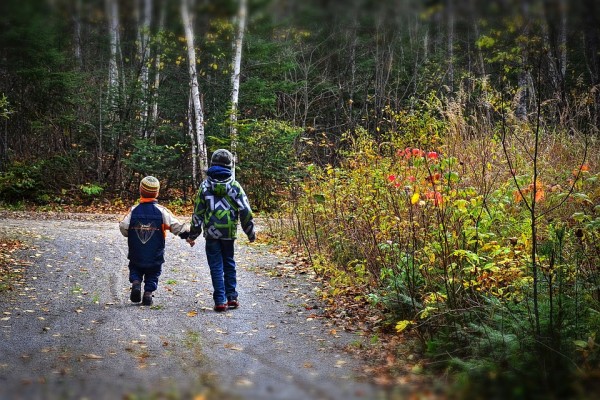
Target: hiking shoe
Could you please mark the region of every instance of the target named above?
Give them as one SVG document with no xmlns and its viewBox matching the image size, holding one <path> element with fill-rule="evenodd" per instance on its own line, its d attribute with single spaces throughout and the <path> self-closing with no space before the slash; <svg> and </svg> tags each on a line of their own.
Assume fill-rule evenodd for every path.
<svg viewBox="0 0 600 400">
<path fill-rule="evenodd" d="M 229 299 L 227 305 L 229 309 L 237 309 L 239 307 L 239 303 L 237 299 L 231 299 L 230 301 Z"/>
<path fill-rule="evenodd" d="M 139 303 L 142 299 L 141 292 L 141 282 L 137 281 L 133 281 L 132 284 L 131 292 L 130 296 L 130 300 L 135 303 Z"/>
<path fill-rule="evenodd" d="M 153 301 L 152 296 L 153 298 L 152 292 L 145 291 L 143 296 L 142 303 L 142 305 L 149 306 L 153 304 Z"/>
<path fill-rule="evenodd" d="M 228 304 L 219 304 L 214 306 L 214 311 L 218 312 L 222 312 L 227 311 L 228 307 Z"/>
</svg>

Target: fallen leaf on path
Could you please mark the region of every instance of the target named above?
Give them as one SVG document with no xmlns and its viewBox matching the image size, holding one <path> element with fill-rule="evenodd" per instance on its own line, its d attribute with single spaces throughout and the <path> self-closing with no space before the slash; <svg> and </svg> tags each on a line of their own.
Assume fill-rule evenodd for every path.
<svg viewBox="0 0 600 400">
<path fill-rule="evenodd" d="M 198 315 L 198 312 L 196 310 L 192 310 L 192 311 L 187 312 L 187 316 L 190 317 L 194 317 Z"/>
<path fill-rule="evenodd" d="M 90 353 L 91 354 L 84 354 L 84 357 L 88 359 L 95 360 L 99 360 L 104 358 L 104 357 Z"/>
<path fill-rule="evenodd" d="M 243 351 L 243 347 L 229 343 L 227 343 L 224 345 L 224 349 L 225 348 L 238 351 Z"/>
</svg>

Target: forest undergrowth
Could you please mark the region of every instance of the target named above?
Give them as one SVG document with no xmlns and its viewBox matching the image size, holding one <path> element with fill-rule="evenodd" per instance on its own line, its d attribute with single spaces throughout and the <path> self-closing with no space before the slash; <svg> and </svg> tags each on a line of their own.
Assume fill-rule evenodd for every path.
<svg viewBox="0 0 600 400">
<path fill-rule="evenodd" d="M 372 339 L 365 352 L 378 348 L 375 370 L 380 377 L 385 369 L 387 385 L 400 384 L 406 363 L 435 376 L 443 376 L 451 398 L 590 398 L 600 393 L 598 382 L 600 350 L 597 340 L 600 324 L 600 203 L 598 135 L 544 124 L 539 114 L 528 121 L 505 117 L 496 124 L 483 123 L 464 117 L 449 105 L 436 118 L 426 114 L 389 113 L 400 128 L 374 136 L 366 133 L 348 136 L 340 165 L 306 165 L 307 174 L 298 183 L 296 193 L 271 229 L 273 234 L 289 241 L 308 258 L 315 272 L 328 284 L 322 294 L 333 317 L 353 302 Z M 413 362 L 415 349 L 420 361 Z"/>
</svg>

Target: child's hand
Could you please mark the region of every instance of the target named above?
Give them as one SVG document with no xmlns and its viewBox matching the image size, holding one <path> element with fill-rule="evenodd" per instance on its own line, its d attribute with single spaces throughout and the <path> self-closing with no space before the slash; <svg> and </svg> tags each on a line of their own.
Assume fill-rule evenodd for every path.
<svg viewBox="0 0 600 400">
<path fill-rule="evenodd" d="M 195 245 L 195 241 L 190 239 L 186 239 L 187 243 L 191 244 L 190 245 L 190 247 L 193 247 Z"/>
<path fill-rule="evenodd" d="M 188 231 L 184 232 L 180 232 L 178 236 L 182 239 L 187 240 L 190 234 L 190 232 Z"/>
</svg>

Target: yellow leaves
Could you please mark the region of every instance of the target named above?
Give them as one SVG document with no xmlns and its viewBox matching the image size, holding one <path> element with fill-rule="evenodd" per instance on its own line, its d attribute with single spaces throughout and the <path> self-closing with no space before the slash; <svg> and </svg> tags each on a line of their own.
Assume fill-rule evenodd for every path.
<svg viewBox="0 0 600 400">
<path fill-rule="evenodd" d="M 397 333 L 401 333 L 402 332 L 411 325 L 413 324 L 413 321 L 407 320 L 398 321 L 395 327 Z"/>
<path fill-rule="evenodd" d="M 411 197 L 411 204 L 414 205 L 418 203 L 420 198 L 420 196 L 418 192 L 415 192 Z"/>
<path fill-rule="evenodd" d="M 430 263 L 433 264 L 435 262 L 436 258 L 436 256 L 434 252 L 430 252 L 432 253 L 429 253 L 428 258 Z"/>
<path fill-rule="evenodd" d="M 464 213 L 468 212 L 467 211 L 467 207 L 470 203 L 467 200 L 461 199 L 454 201 L 454 204 L 459 211 L 459 212 Z"/>
<path fill-rule="evenodd" d="M 196 310 L 192 310 L 186 313 L 188 314 L 185 314 L 189 317 L 194 317 L 198 315 L 198 312 Z"/>
</svg>

